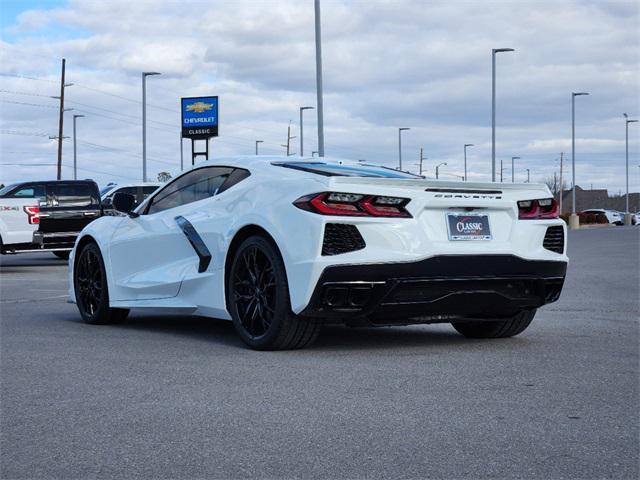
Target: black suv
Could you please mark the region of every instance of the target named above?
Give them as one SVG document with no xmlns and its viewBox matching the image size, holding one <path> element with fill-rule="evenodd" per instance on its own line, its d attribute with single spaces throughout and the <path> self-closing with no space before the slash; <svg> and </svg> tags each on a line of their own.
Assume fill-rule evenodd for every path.
<svg viewBox="0 0 640 480">
<path fill-rule="evenodd" d="M 51 251 L 61 258 L 68 258 L 70 252 L 80 231 L 90 222 L 100 217 L 103 213 L 97 184 L 93 180 L 47 181 L 25 182 L 16 185 L 4 194 L 10 198 L 13 191 L 23 190 L 28 187 L 33 189 L 33 197 L 38 199 L 39 205 L 39 228 L 34 232 L 32 245 L 27 245 L 13 252 L 38 250 Z"/>
</svg>

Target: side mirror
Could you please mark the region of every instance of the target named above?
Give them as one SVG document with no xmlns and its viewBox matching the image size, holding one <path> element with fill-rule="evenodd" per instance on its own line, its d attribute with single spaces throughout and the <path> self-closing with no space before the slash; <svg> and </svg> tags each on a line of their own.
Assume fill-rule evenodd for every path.
<svg viewBox="0 0 640 480">
<path fill-rule="evenodd" d="M 119 192 L 113 196 L 112 202 L 113 208 L 120 212 L 127 214 L 132 217 L 136 217 L 139 215 L 133 212 L 135 205 L 135 197 L 130 194 Z"/>
</svg>

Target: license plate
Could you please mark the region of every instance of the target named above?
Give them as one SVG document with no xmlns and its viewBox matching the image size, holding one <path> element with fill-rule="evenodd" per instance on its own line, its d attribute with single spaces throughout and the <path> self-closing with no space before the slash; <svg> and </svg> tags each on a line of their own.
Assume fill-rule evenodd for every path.
<svg viewBox="0 0 640 480">
<path fill-rule="evenodd" d="M 488 215 L 449 214 L 447 214 L 448 238 L 452 241 L 484 241 L 492 239 L 489 222 Z"/>
</svg>

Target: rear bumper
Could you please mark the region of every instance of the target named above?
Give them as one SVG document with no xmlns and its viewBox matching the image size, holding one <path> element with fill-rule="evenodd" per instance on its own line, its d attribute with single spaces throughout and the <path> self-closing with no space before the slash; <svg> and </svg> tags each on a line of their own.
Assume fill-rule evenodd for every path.
<svg viewBox="0 0 640 480">
<path fill-rule="evenodd" d="M 528 260 L 512 255 L 443 255 L 416 262 L 335 266 L 327 267 L 323 272 L 315 288 L 308 306 L 300 313 L 304 316 L 338 318 L 367 317 L 374 323 L 392 323 L 419 316 L 423 322 L 440 322 L 463 318 L 495 318 L 512 316 L 520 311 L 539 307 L 558 299 L 564 282 L 567 265 L 565 261 L 550 261 Z"/>
<path fill-rule="evenodd" d="M 72 249 L 80 232 L 44 232 L 36 231 L 33 235 L 33 242 L 39 249 L 46 250 L 68 250 Z"/>
</svg>

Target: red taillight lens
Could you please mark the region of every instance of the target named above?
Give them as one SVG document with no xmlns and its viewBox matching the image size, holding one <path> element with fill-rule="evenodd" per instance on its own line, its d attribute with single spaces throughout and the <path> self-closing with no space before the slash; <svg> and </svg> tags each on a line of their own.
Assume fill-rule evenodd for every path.
<svg viewBox="0 0 640 480">
<path fill-rule="evenodd" d="M 355 216 L 386 217 L 390 217 L 411 218 L 411 214 L 404 207 L 411 201 L 405 198 L 331 192 L 322 192 L 324 193 L 315 194 L 302 197 L 294 202 L 295 206 L 304 210 L 324 215 Z"/>
<path fill-rule="evenodd" d="M 558 218 L 559 212 L 558 204 L 554 198 L 547 198 L 545 199 L 530 200 L 522 201 L 518 201 L 519 219 L 551 219 Z"/>
<path fill-rule="evenodd" d="M 28 216 L 28 223 L 31 224 L 39 224 L 39 207 L 37 206 L 24 206 L 23 208 L 25 212 Z"/>
</svg>

